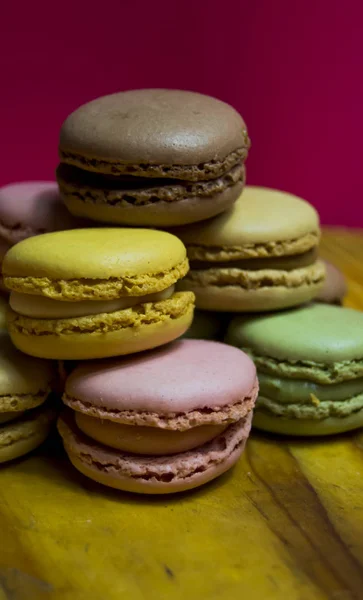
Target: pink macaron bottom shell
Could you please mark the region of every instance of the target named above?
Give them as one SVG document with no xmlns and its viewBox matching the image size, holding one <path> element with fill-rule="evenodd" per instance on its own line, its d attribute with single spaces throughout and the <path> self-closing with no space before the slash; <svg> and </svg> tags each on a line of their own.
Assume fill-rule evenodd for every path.
<svg viewBox="0 0 363 600">
<path fill-rule="evenodd" d="M 230 425 L 219 435 L 212 440 L 201 446 L 192 450 L 170 456 L 141 456 L 120 452 L 97 443 L 82 433 L 75 424 L 74 416 L 70 414 L 61 416 L 58 422 L 58 429 L 63 439 L 65 449 L 74 467 L 86 476 L 104 485 L 124 491 L 145 494 L 165 494 L 186 491 L 207 483 L 228 470 L 236 463 L 243 451 L 251 429 L 252 411 L 245 418 Z"/>
</svg>

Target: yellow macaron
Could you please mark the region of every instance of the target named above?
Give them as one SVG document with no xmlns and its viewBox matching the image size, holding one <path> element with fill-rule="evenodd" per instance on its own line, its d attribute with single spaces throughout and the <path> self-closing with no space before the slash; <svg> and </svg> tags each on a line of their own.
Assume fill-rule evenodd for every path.
<svg viewBox="0 0 363 600">
<path fill-rule="evenodd" d="M 187 272 L 189 267 L 185 247 L 179 239 L 169 233 L 146 229 L 98 228 L 49 233 L 22 241 L 8 252 L 3 263 L 4 284 L 11 290 L 8 317 L 9 333 L 15 345 L 25 353 L 42 358 L 77 360 L 99 358 L 134 353 L 167 343 L 182 335 L 188 328 L 193 318 L 194 294 L 189 292 L 176 292 L 174 286 Z"/>
<path fill-rule="evenodd" d="M 16 350 L 5 332 L 0 332 L 0 463 L 16 458 L 34 449 L 46 438 L 55 415 L 53 410 L 44 404 L 51 390 L 51 386 L 55 376 L 53 364 L 50 362 L 27 356 Z"/>
</svg>

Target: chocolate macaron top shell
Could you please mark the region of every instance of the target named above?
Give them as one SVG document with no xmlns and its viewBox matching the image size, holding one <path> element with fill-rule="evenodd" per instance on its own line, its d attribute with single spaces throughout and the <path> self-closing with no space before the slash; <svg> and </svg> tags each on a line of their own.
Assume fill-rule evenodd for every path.
<svg viewBox="0 0 363 600">
<path fill-rule="evenodd" d="M 117 175 L 125 174 L 149 177 L 163 177 L 196 180 L 211 179 L 219 176 L 246 157 L 249 146 L 249 141 L 245 124 L 239 113 L 226 103 L 208 96 L 186 91 L 155 89 L 147 89 L 122 92 L 99 98 L 80 107 L 67 118 L 61 129 L 59 150 L 61 161 L 89 171 Z"/>
</svg>

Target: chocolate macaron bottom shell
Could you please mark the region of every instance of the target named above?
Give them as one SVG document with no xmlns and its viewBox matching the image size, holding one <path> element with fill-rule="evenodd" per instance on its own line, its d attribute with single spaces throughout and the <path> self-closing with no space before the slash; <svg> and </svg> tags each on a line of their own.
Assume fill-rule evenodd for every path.
<svg viewBox="0 0 363 600">
<path fill-rule="evenodd" d="M 243 451 L 251 428 L 252 410 L 247 417 L 231 425 L 221 434 L 209 442 L 198 448 L 185 452 L 166 457 L 144 456 L 122 453 L 97 443 L 82 434 L 75 424 L 73 415 L 68 414 L 60 418 L 58 422 L 58 429 L 63 439 L 65 449 L 74 467 L 86 476 L 104 485 L 124 491 L 145 494 L 165 494 L 185 491 L 202 485 L 214 479 L 228 470 L 237 462 Z"/>
<path fill-rule="evenodd" d="M 88 203 L 71 193 L 62 193 L 67 208 L 73 215 L 90 219 L 99 222 L 133 226 L 168 227 L 183 225 L 205 220 L 217 215 L 231 207 L 243 190 L 243 182 L 239 181 L 232 186 L 209 197 L 202 197 L 194 196 L 173 202 L 160 201 L 150 202 L 144 205 L 134 205 L 130 203 L 115 205 L 104 203 Z"/>
</svg>

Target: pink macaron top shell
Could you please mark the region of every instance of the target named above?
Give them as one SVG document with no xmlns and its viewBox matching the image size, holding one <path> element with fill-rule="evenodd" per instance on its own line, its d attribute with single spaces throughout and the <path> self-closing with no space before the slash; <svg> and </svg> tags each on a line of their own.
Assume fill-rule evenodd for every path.
<svg viewBox="0 0 363 600">
<path fill-rule="evenodd" d="M 126 410 L 155 412 L 161 414 L 182 413 L 198 409 L 224 407 L 235 403 L 250 395 L 256 381 L 256 369 L 249 357 L 239 349 L 217 342 L 201 340 L 188 339 L 175 342 L 152 351 L 129 357 L 105 361 L 91 361 L 79 364 L 67 379 L 65 394 L 71 398 L 83 401 L 96 408 L 121 411 Z"/>
<path fill-rule="evenodd" d="M 35 181 L 10 184 L 0 188 L 0 236 L 10 244 L 14 244 L 28 237 L 42 233 L 78 227 L 80 222 L 68 212 L 60 197 L 56 182 Z"/>
</svg>

